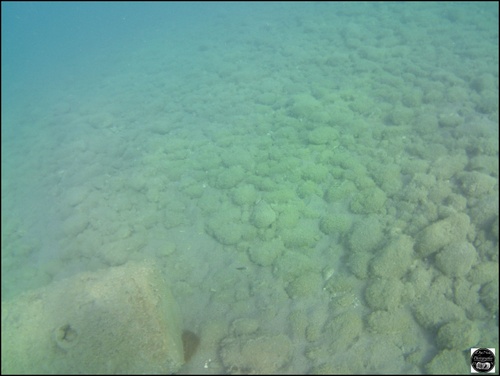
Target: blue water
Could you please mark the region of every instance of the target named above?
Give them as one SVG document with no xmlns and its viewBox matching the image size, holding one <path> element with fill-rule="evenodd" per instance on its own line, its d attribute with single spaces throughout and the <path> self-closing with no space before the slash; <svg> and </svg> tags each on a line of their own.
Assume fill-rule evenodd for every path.
<svg viewBox="0 0 500 376">
<path fill-rule="evenodd" d="M 498 346 L 498 3 L 447 3 L 38 3 L 2 2 L 2 300 L 17 299 L 20 294 L 84 272 L 111 268 L 132 260 L 153 259 L 169 281 L 184 314 L 184 327 L 200 335 L 201 345 L 181 373 L 279 372 L 283 373 L 468 372 L 467 348 Z M 270 348 L 281 347 L 281 354 L 261 354 L 250 345 L 256 339 Z M 471 328 L 471 333 L 451 335 L 457 321 Z M 457 367 L 449 370 L 439 367 L 449 361 Z M 366 353 L 366 361 L 358 363 L 358 353 Z M 228 344 L 241 341 L 242 351 Z M 448 257 L 453 268 L 443 265 Z"/>
</svg>

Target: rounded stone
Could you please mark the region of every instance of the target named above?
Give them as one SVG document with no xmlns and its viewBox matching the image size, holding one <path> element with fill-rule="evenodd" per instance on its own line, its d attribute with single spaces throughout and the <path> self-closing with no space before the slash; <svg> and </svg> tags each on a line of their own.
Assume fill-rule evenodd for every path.
<svg viewBox="0 0 500 376">
<path fill-rule="evenodd" d="M 444 325 L 439 329 L 437 337 L 437 343 L 441 348 L 454 349 L 465 351 L 477 344 L 480 338 L 480 333 L 478 328 L 475 323 L 467 320 L 461 321 L 453 321 Z"/>
<path fill-rule="evenodd" d="M 274 210 L 270 206 L 270 205 L 263 201 L 260 201 L 255 207 L 252 216 L 252 223 L 258 228 L 267 228 L 273 224 L 276 220 L 276 214 Z"/>
<path fill-rule="evenodd" d="M 436 265 L 445 275 L 452 277 L 465 276 L 470 270 L 476 261 L 477 257 L 477 253 L 473 245 L 467 242 L 452 242 L 436 255 Z"/>
<path fill-rule="evenodd" d="M 403 285 L 398 279 L 379 279 L 369 284 L 365 292 L 365 298 L 368 304 L 372 309 L 379 310 L 392 310 L 398 307 L 401 301 L 401 296 L 403 292 Z"/>
</svg>

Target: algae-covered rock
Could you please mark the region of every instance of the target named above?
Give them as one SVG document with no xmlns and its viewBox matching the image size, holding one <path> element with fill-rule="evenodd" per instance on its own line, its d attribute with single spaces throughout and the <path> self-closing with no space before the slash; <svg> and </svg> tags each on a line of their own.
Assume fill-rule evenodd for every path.
<svg viewBox="0 0 500 376">
<path fill-rule="evenodd" d="M 467 242 L 463 241 L 461 242 L 454 242 L 444 247 L 436 256 L 436 266 L 446 275 L 452 277 L 465 276 L 470 270 L 477 259 L 477 253 L 473 245 Z"/>
<path fill-rule="evenodd" d="M 24 294 L 11 301 L 2 302 L 2 373 L 23 374 L 171 374 L 177 372 L 184 363 L 182 336 L 182 318 L 181 313 L 163 276 L 153 263 L 140 263 L 130 262 L 122 266 L 77 274 L 73 277 L 55 282 L 47 286 Z"/>
<path fill-rule="evenodd" d="M 463 117 L 462 117 L 456 113 L 444 113 L 446 114 L 441 114 L 438 119 L 438 123 L 440 127 L 450 128 L 459 126 L 464 122 Z"/>
<path fill-rule="evenodd" d="M 353 230 L 348 234 L 348 243 L 350 251 L 348 254 L 348 267 L 358 278 L 363 279 L 367 278 L 369 266 L 373 255 L 373 250 L 376 249 L 383 239 L 383 227 L 379 220 L 376 217 L 372 216 L 358 222 L 353 226 Z"/>
<path fill-rule="evenodd" d="M 289 204 L 293 202 L 298 200 L 295 190 L 290 187 L 281 187 L 279 188 L 267 193 L 266 196 L 267 201 L 277 204 Z"/>
<path fill-rule="evenodd" d="M 290 314 L 287 319 L 290 326 L 290 330 L 294 339 L 301 339 L 305 337 L 306 328 L 309 324 L 309 320 L 306 311 L 301 309 L 296 309 L 298 310 L 293 310 Z"/>
<path fill-rule="evenodd" d="M 312 164 L 305 167 L 302 173 L 302 176 L 304 180 L 310 180 L 316 183 L 320 183 L 322 182 L 327 178 L 329 170 L 327 167 L 321 164 L 315 163 L 316 164 Z"/>
<path fill-rule="evenodd" d="M 468 158 L 464 151 L 455 155 L 447 155 L 439 157 L 436 161 L 434 161 L 431 167 L 431 173 L 439 179 L 446 180 L 444 179 L 449 179 L 458 172 L 463 171 L 468 162 Z"/>
<path fill-rule="evenodd" d="M 254 186 L 249 184 L 238 186 L 238 187 L 231 191 L 231 195 L 232 199 L 235 204 L 240 206 L 245 205 L 251 205 L 256 201 L 257 197 L 257 192 Z"/>
<path fill-rule="evenodd" d="M 244 233 L 244 229 L 241 223 L 235 221 L 230 218 L 226 218 L 222 215 L 218 215 L 207 222 L 205 227 L 208 234 L 212 236 L 219 242 L 224 245 L 233 245 L 238 243 L 242 237 Z"/>
<path fill-rule="evenodd" d="M 389 242 L 390 243 L 376 253 L 371 264 L 371 271 L 375 276 L 387 278 L 400 278 L 408 271 L 413 259 L 413 239 L 410 237 L 405 235 L 401 235 Z"/>
<path fill-rule="evenodd" d="M 358 252 L 363 253 L 372 251 L 383 239 L 383 227 L 379 220 L 373 215 L 354 224 L 353 229 L 349 235 L 348 241 L 349 247 L 352 252 Z"/>
<path fill-rule="evenodd" d="M 351 272 L 358 278 L 362 280 L 368 278 L 368 270 L 373 256 L 368 252 L 354 252 L 348 254 L 348 260 L 347 264 Z"/>
<path fill-rule="evenodd" d="M 235 187 L 245 176 L 245 171 L 242 167 L 238 165 L 239 166 L 233 166 L 229 168 L 223 170 L 218 173 L 213 184 L 218 188 L 227 189 Z"/>
<path fill-rule="evenodd" d="M 413 308 L 415 318 L 418 323 L 425 328 L 433 329 L 450 321 L 457 320 L 464 320 L 466 317 L 464 310 L 440 294 L 433 294 L 431 293 L 418 301 Z"/>
<path fill-rule="evenodd" d="M 310 144 L 319 145 L 329 143 L 335 141 L 338 137 L 338 132 L 334 128 L 325 126 L 316 128 L 310 132 L 309 132 L 308 136 L 308 140 Z"/>
<path fill-rule="evenodd" d="M 263 92 L 256 96 L 255 99 L 256 102 L 263 105 L 272 106 L 276 101 L 277 97 L 277 93 L 273 92 Z"/>
<path fill-rule="evenodd" d="M 185 187 L 181 190 L 191 199 L 200 198 L 203 194 L 205 189 L 204 185 L 200 183 L 194 183 Z"/>
<path fill-rule="evenodd" d="M 479 292 L 481 285 L 472 284 L 467 280 L 463 278 L 456 278 L 453 283 L 454 295 L 454 302 L 459 306 L 465 310 L 469 319 L 479 319 L 484 318 L 488 315 L 485 309 L 480 303 L 480 297 Z"/>
<path fill-rule="evenodd" d="M 371 313 L 368 317 L 368 322 L 367 320 L 368 327 L 372 332 L 380 334 L 391 334 L 404 333 L 408 332 L 410 328 L 419 326 L 414 321 L 410 313 L 404 309 L 396 309 L 398 310 L 384 311 L 379 310 Z"/>
<path fill-rule="evenodd" d="M 352 217 L 348 215 L 338 213 L 340 214 L 330 214 L 326 215 L 321 218 L 319 223 L 319 227 L 322 232 L 327 235 L 334 234 L 343 234 L 348 232 L 351 227 L 352 223 Z"/>
<path fill-rule="evenodd" d="M 229 373 L 249 374 L 271 374 L 283 372 L 290 359 L 292 352 L 292 345 L 290 339 L 284 335 L 277 335 L 273 336 L 245 336 L 231 337 L 224 339 L 221 343 L 219 353 L 223 364 Z"/>
<path fill-rule="evenodd" d="M 318 184 L 311 180 L 305 180 L 298 186 L 297 191 L 298 196 L 302 198 L 308 198 L 311 196 L 316 195 L 320 196 L 324 193 L 323 192 L 319 186 Z"/>
<path fill-rule="evenodd" d="M 437 221 L 423 229 L 417 236 L 415 247 L 416 251 L 423 257 L 426 257 L 438 251 L 447 245 L 457 241 L 463 241 L 466 239 L 470 224 L 470 219 L 466 214 L 460 213 L 461 214 L 456 214 L 442 220 Z"/>
<path fill-rule="evenodd" d="M 384 193 L 390 196 L 400 192 L 403 186 L 403 183 L 401 171 L 401 166 L 394 164 L 386 166 L 381 165 L 377 171 L 372 174 L 373 178 L 377 183 Z"/>
<path fill-rule="evenodd" d="M 464 351 L 473 347 L 477 344 L 480 338 L 480 332 L 475 322 L 467 320 L 463 320 L 461 321 L 453 321 L 444 325 L 439 329 L 437 337 L 437 343 L 441 348 L 454 349 Z"/>
<path fill-rule="evenodd" d="M 310 312 L 308 325 L 306 329 L 306 338 L 309 342 L 313 342 L 318 340 L 322 335 L 324 333 L 323 328 L 326 321 L 330 316 L 329 308 L 328 305 L 318 305 L 315 309 Z"/>
<path fill-rule="evenodd" d="M 498 262 L 491 261 L 489 262 L 483 262 L 476 264 L 468 274 L 468 279 L 471 283 L 476 284 L 486 284 L 487 282 L 496 281 L 497 284 L 499 275 L 498 270 Z"/>
<path fill-rule="evenodd" d="M 314 247 L 321 236 L 321 234 L 315 225 L 311 223 L 306 223 L 300 224 L 292 229 L 288 229 L 282 232 L 281 235 L 286 247 L 291 248 L 299 249 L 300 248 L 309 248 Z"/>
<path fill-rule="evenodd" d="M 290 298 L 310 297 L 316 295 L 320 292 L 323 283 L 323 279 L 320 273 L 314 272 L 308 272 L 310 273 L 303 274 L 299 276 L 289 283 L 285 290 Z"/>
<path fill-rule="evenodd" d="M 311 95 L 307 93 L 296 95 L 291 99 L 291 103 L 290 114 L 294 117 L 298 119 L 310 119 L 314 118 L 314 114 L 318 112 L 321 108 L 321 103 Z"/>
<path fill-rule="evenodd" d="M 350 208 L 352 212 L 358 214 L 362 214 L 381 213 L 385 211 L 385 204 L 387 197 L 384 191 L 379 188 L 375 187 L 371 187 L 363 190 L 355 195 L 352 199 L 350 204 Z"/>
<path fill-rule="evenodd" d="M 486 194 L 491 193 L 494 189 L 498 190 L 498 179 L 483 173 L 475 171 L 470 172 L 462 172 L 457 175 L 459 181 L 461 185 L 462 190 L 466 196 L 471 197 L 479 197 Z"/>
<path fill-rule="evenodd" d="M 324 198 L 327 202 L 332 203 L 348 197 L 351 193 L 356 191 L 356 187 L 354 183 L 348 180 L 340 181 L 334 183 L 329 187 L 326 190 L 324 194 Z"/>
<path fill-rule="evenodd" d="M 359 313 L 353 311 L 349 311 L 334 317 L 325 327 L 325 330 L 327 334 L 332 340 L 331 348 L 334 353 L 338 351 L 344 351 L 352 345 L 356 341 L 363 331 L 363 321 Z"/>
<path fill-rule="evenodd" d="M 428 295 L 429 290 L 434 277 L 434 269 L 427 267 L 422 263 L 416 261 L 415 265 L 408 274 L 407 279 L 415 298 L 420 298 L 420 297 Z"/>
<path fill-rule="evenodd" d="M 197 205 L 202 211 L 205 216 L 210 216 L 217 211 L 220 207 L 222 201 L 226 199 L 224 195 L 219 191 L 204 190 L 203 194 L 198 201 Z"/>
<path fill-rule="evenodd" d="M 256 227 L 261 229 L 270 227 L 274 223 L 276 219 L 276 215 L 275 211 L 271 207 L 271 206 L 264 201 L 260 201 L 259 203 L 255 205 L 252 216 L 251 221 Z"/>
<path fill-rule="evenodd" d="M 278 256 L 282 254 L 285 248 L 283 243 L 281 239 L 275 238 L 270 241 L 264 242 L 259 242 L 252 244 L 248 250 L 248 254 L 251 261 L 260 266 L 270 266 Z"/>
<path fill-rule="evenodd" d="M 241 335 L 247 335 L 255 333 L 259 328 L 259 324 L 258 320 L 254 319 L 246 318 L 240 318 L 242 319 L 238 319 L 234 320 L 231 326 L 231 329 L 234 334 L 238 336 Z"/>
<path fill-rule="evenodd" d="M 396 308 L 400 305 L 404 287 L 403 283 L 396 279 L 378 279 L 372 282 L 369 282 L 365 292 L 365 299 L 370 307 L 375 310 L 392 310 Z"/>
<path fill-rule="evenodd" d="M 413 110 L 409 108 L 400 105 L 396 105 L 388 114 L 386 118 L 387 124 L 392 125 L 399 126 L 411 123 L 411 122 L 415 115 Z"/>
<path fill-rule="evenodd" d="M 283 207 L 280 212 L 277 221 L 277 226 L 280 230 L 282 229 L 291 228 L 295 227 L 298 223 L 300 218 L 300 212 L 299 208 L 295 205 L 288 205 Z"/>
<path fill-rule="evenodd" d="M 335 272 L 332 267 L 326 266 L 323 270 L 323 277 L 326 282 L 325 283 L 324 290 L 331 294 L 332 298 L 337 296 L 348 295 L 354 295 L 354 292 L 353 292 L 360 283 L 360 281 L 353 275 L 344 270 L 339 271 Z"/>
<path fill-rule="evenodd" d="M 312 272 L 320 272 L 320 266 L 314 261 L 305 254 L 293 251 L 287 251 L 289 252 L 284 252 L 281 256 L 277 258 L 273 264 L 273 275 L 279 278 L 283 278 L 284 280 L 288 282 L 292 280 L 305 273 Z"/>
<path fill-rule="evenodd" d="M 470 360 L 467 356 L 463 351 L 445 349 L 439 353 L 426 365 L 425 369 L 428 374 L 436 374 L 440 375 L 445 374 L 463 374 L 467 373 L 470 368 Z"/>
<path fill-rule="evenodd" d="M 498 314 L 498 306 L 499 300 L 498 302 L 499 292 L 498 279 L 496 281 L 489 282 L 481 288 L 480 293 L 480 297 L 481 303 L 485 306 L 488 311 L 494 314 Z M 497 274 L 497 279 L 499 275 Z M 498 274 L 498 270 L 497 268 L 497 272 Z"/>
</svg>

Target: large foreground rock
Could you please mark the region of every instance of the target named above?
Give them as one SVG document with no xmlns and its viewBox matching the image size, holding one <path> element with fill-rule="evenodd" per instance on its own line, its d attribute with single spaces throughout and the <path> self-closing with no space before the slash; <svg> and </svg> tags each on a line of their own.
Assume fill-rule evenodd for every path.
<svg viewBox="0 0 500 376">
<path fill-rule="evenodd" d="M 182 330 L 180 312 L 166 283 L 156 268 L 151 263 L 129 263 L 122 266 L 91 273 L 83 273 L 22 295 L 14 300 L 2 303 L 2 366 L 1 373 L 73 373 L 160 373 L 164 374 L 176 372 L 184 362 L 181 334 Z"/>
</svg>

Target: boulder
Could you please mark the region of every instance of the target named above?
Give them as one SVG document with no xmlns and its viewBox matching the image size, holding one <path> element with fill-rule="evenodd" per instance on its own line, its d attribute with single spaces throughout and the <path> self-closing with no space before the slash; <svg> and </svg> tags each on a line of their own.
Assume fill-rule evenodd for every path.
<svg viewBox="0 0 500 376">
<path fill-rule="evenodd" d="M 2 373 L 100 374 L 105 373 L 158 373 L 169 374 L 178 371 L 184 362 L 181 318 L 179 309 L 164 279 L 152 263 L 131 262 L 124 265 L 95 272 L 86 272 L 21 295 L 9 301 L 2 302 L 2 336 L 1 341 Z"/>
</svg>

